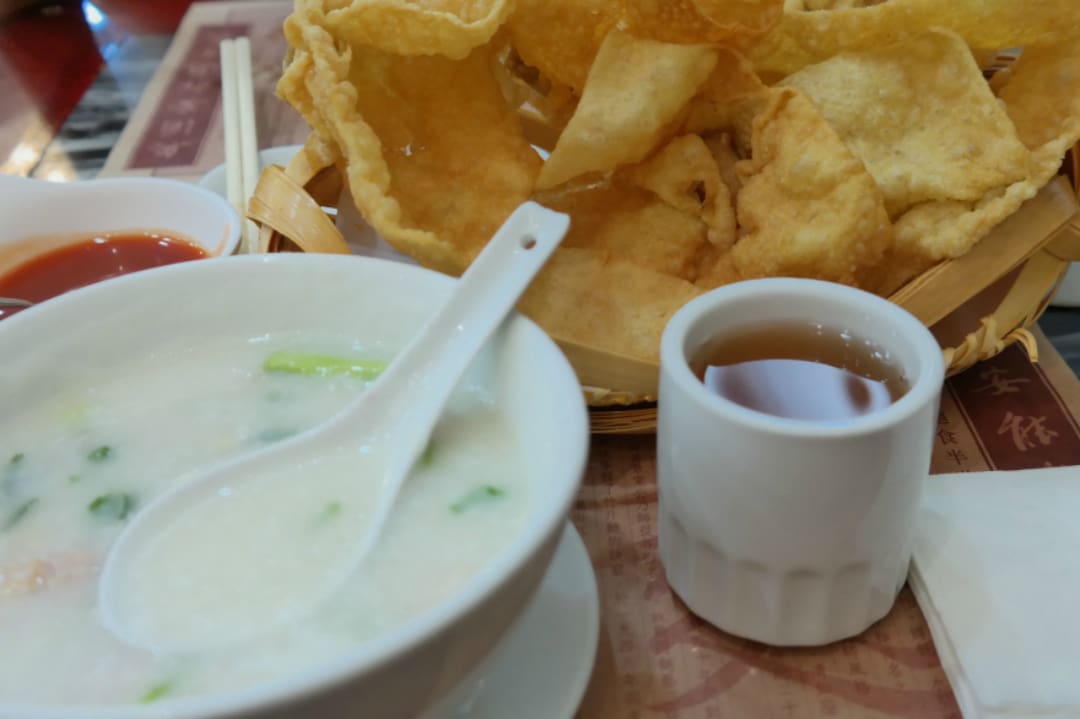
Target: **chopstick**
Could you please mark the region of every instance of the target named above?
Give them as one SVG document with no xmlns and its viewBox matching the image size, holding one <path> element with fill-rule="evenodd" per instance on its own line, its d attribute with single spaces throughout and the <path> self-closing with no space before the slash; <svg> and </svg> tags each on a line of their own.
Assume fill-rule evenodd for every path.
<svg viewBox="0 0 1080 719">
<path fill-rule="evenodd" d="M 222 99 L 225 142 L 227 198 L 241 218 L 241 239 L 239 252 L 244 254 L 256 251 L 258 240 L 258 228 L 247 217 L 248 203 L 258 181 L 259 165 L 257 130 L 255 119 L 250 40 L 244 37 L 220 41 Z"/>
</svg>

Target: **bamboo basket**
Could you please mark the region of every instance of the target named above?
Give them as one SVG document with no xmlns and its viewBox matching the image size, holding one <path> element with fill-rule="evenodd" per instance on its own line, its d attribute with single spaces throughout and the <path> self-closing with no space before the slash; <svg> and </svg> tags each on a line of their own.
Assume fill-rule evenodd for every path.
<svg viewBox="0 0 1080 719">
<path fill-rule="evenodd" d="M 950 376 L 997 354 L 1010 345 L 1018 342 L 1035 362 L 1038 358 L 1035 338 L 1029 329 L 1045 310 L 1072 261 L 1080 261 L 1080 185 L 1061 174 L 1018 210 L 994 229 L 967 254 L 932 267 L 893 294 L 889 299 L 913 313 L 930 328 L 941 344 Z M 313 154 L 302 150 L 286 167 L 266 167 L 249 205 L 249 216 L 260 228 L 260 252 L 294 251 L 351 253 L 349 245 L 324 207 L 336 207 L 344 185 L 335 165 L 323 165 Z M 577 344 L 559 342 L 582 382 L 590 408 L 592 432 L 600 434 L 641 434 L 655 431 L 658 366 Z M 1071 178 L 1080 178 L 1080 154 L 1074 150 L 1069 167 Z"/>
</svg>

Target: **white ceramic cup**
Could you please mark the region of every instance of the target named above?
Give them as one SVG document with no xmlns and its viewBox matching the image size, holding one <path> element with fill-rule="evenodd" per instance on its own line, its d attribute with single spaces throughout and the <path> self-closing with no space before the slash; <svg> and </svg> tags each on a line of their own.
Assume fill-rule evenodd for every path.
<svg viewBox="0 0 1080 719">
<path fill-rule="evenodd" d="M 915 516 L 929 465 L 944 369 L 940 347 L 927 329 L 912 315 L 882 298 L 838 284 L 799 279 L 765 279 L 737 283 L 710 292 L 688 303 L 672 317 L 662 337 L 658 429 L 659 549 L 669 584 L 693 612 L 728 633 L 776 645 L 818 645 L 856 635 L 887 614 L 904 582 L 910 558 Z M 910 390 L 887 407 L 841 424 L 785 419 L 748 409 L 709 391 L 693 373 L 687 359 L 709 339 L 776 323 L 817 322 L 850 332 L 887 350 L 907 379 Z"/>
</svg>

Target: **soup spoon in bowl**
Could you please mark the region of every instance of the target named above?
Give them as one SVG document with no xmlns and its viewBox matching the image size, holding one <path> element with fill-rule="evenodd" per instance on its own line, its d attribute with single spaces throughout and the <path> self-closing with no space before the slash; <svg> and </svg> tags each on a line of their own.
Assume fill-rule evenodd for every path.
<svg viewBox="0 0 1080 719">
<path fill-rule="evenodd" d="M 32 306 L 32 302 L 24 299 L 4 297 L 0 297 L 0 308 L 24 308 Z"/>
<path fill-rule="evenodd" d="M 570 223 L 568 217 L 528 201 L 515 210 L 461 277 L 450 297 L 366 391 L 329 421 L 292 438 L 193 475 L 134 515 L 107 555 L 99 582 L 99 609 L 104 626 L 125 642 L 154 651 L 185 652 L 221 647 L 256 637 L 269 629 L 307 616 L 357 569 L 376 544 L 393 509 L 398 493 L 423 450 L 457 383 L 564 236 Z M 289 520 L 290 508 L 320 491 L 349 498 L 348 505 L 368 507 L 360 516 L 303 533 Z"/>
</svg>

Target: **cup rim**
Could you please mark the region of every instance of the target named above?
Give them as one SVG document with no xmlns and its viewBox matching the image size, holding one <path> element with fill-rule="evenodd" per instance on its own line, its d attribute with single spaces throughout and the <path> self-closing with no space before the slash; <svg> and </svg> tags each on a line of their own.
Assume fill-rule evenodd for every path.
<svg viewBox="0 0 1080 719">
<path fill-rule="evenodd" d="M 663 332 L 660 351 L 661 374 L 685 395 L 727 421 L 762 432 L 789 437 L 828 439 L 872 434 L 899 423 L 916 413 L 939 396 L 944 378 L 945 367 L 940 345 L 927 328 L 911 313 L 884 298 L 856 288 L 827 281 L 801 278 L 762 278 L 742 281 L 723 286 L 701 295 L 681 307 L 670 319 Z M 693 373 L 684 349 L 686 334 L 696 321 L 725 305 L 757 297 L 777 295 L 812 300 L 817 298 L 860 306 L 897 327 L 905 336 L 910 347 L 915 350 L 923 367 L 905 394 L 887 407 L 841 423 L 832 423 L 780 417 L 748 408 L 707 390 Z M 658 402 L 663 407 L 664 399 L 662 386 Z"/>
</svg>

